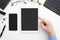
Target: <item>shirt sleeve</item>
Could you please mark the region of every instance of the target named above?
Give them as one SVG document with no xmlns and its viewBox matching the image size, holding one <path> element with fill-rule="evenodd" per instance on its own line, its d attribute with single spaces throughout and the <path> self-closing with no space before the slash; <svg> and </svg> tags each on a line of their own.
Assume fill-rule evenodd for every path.
<svg viewBox="0 0 60 40">
<path fill-rule="evenodd" d="M 48 36 L 48 40 L 57 40 L 56 36 Z"/>
</svg>

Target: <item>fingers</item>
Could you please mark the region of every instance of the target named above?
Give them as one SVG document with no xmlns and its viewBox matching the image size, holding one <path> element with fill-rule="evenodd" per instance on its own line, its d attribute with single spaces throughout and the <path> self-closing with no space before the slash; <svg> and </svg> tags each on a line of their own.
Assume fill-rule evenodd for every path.
<svg viewBox="0 0 60 40">
<path fill-rule="evenodd" d="M 40 24 L 42 28 L 46 30 L 46 28 L 47 20 L 44 19 L 40 17 L 37 17 L 41 20 L 43 21 L 39 23 L 42 23 Z"/>
<path fill-rule="evenodd" d="M 37 18 L 40 19 L 42 22 L 47 23 L 48 20 L 46 20 L 40 17 Z"/>
<path fill-rule="evenodd" d="M 43 22 L 40 23 L 42 24 L 40 24 L 42 28 L 46 30 L 46 28 Z"/>
</svg>

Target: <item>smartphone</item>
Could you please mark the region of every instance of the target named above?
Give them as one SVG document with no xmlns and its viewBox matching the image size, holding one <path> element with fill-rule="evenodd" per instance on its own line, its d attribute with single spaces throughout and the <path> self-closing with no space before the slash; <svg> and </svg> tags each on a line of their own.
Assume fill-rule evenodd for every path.
<svg viewBox="0 0 60 40">
<path fill-rule="evenodd" d="M 17 31 L 17 14 L 9 14 L 9 30 L 12 31 Z"/>
</svg>

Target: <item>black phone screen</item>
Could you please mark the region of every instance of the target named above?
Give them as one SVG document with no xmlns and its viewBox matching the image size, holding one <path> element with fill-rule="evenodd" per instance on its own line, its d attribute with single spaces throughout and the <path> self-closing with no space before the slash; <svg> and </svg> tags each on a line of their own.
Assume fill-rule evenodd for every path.
<svg viewBox="0 0 60 40">
<path fill-rule="evenodd" d="M 21 27 L 22 31 L 37 31 L 38 29 L 38 8 L 21 8 Z"/>
<path fill-rule="evenodd" d="M 16 31 L 17 29 L 17 14 L 9 14 L 9 30 Z"/>
</svg>

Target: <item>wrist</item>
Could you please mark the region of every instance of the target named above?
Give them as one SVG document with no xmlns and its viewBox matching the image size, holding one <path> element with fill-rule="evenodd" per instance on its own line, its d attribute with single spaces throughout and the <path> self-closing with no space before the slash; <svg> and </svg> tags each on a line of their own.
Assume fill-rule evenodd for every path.
<svg viewBox="0 0 60 40">
<path fill-rule="evenodd" d="M 54 36 L 56 34 L 54 33 L 56 32 L 52 31 L 47 34 L 50 36 Z"/>
<path fill-rule="evenodd" d="M 52 28 L 48 34 L 50 36 L 54 36 L 55 34 L 54 30 Z"/>
</svg>

